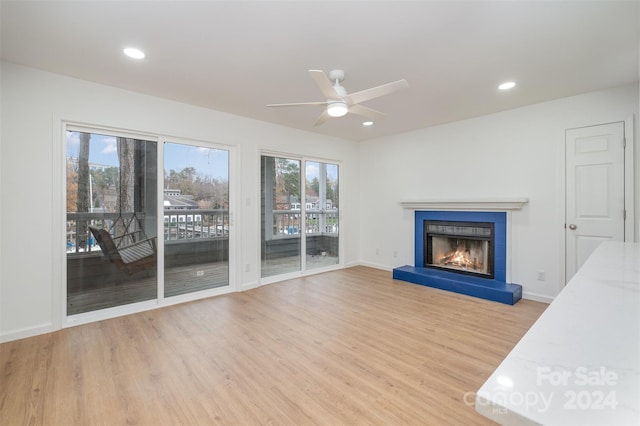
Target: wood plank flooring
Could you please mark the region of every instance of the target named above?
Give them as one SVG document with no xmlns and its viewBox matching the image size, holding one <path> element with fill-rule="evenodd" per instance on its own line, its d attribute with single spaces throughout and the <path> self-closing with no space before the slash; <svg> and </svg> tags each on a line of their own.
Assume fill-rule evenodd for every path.
<svg viewBox="0 0 640 426">
<path fill-rule="evenodd" d="M 362 267 L 355 267 L 264 286 L 246 292 L 230 294 L 80 326 L 0 345 L 0 425 L 171 425 L 184 424 L 275 425 L 438 424 L 490 424 L 464 401 L 466 393 L 476 391 L 548 305 L 525 300 L 510 306 L 390 279 L 391 272 Z"/>
</svg>

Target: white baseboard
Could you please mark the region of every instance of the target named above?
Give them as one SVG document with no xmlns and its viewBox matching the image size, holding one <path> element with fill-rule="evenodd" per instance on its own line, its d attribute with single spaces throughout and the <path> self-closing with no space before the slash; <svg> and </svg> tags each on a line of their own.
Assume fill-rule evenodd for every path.
<svg viewBox="0 0 640 426">
<path fill-rule="evenodd" d="M 392 271 L 393 269 L 394 268 L 387 265 L 384 265 L 372 262 L 362 261 L 356 263 L 360 266 L 364 266 L 387 271 Z"/>
<path fill-rule="evenodd" d="M 53 323 L 49 322 L 51 323 L 47 323 L 25 328 L 20 329 L 1 334 L 0 335 L 0 343 L 4 343 L 7 342 L 35 336 L 38 335 L 52 332 L 57 330 L 54 327 Z"/>
<path fill-rule="evenodd" d="M 555 299 L 552 297 L 546 296 L 534 293 L 523 291 L 522 299 L 523 298 L 524 299 L 541 302 L 549 304 Z"/>
<path fill-rule="evenodd" d="M 253 281 L 246 283 L 242 283 L 239 287 L 239 291 L 244 291 L 259 287 L 260 285 L 258 281 Z"/>
</svg>

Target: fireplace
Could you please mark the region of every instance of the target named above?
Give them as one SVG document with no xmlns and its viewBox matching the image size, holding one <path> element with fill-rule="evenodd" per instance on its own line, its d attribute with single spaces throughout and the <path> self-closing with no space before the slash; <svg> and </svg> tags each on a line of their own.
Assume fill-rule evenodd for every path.
<svg viewBox="0 0 640 426">
<path fill-rule="evenodd" d="M 493 262 L 494 252 L 494 222 L 473 222 L 426 220 L 423 225 L 424 235 L 424 267 L 432 268 L 493 279 L 495 275 Z"/>
<path fill-rule="evenodd" d="M 415 266 L 406 265 L 393 269 L 393 278 L 413 283 L 482 298 L 508 304 L 515 304 L 522 296 L 522 286 L 507 282 L 507 213 L 492 211 L 423 211 L 415 210 L 414 240 Z"/>
</svg>

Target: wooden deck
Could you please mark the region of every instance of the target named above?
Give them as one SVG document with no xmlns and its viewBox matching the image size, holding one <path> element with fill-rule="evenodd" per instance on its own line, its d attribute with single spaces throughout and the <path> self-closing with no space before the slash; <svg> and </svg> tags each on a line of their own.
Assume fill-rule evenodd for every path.
<svg viewBox="0 0 640 426">
<path fill-rule="evenodd" d="M 157 295 L 157 278 L 155 272 L 139 273 L 134 280 L 121 282 L 114 280 L 103 280 L 101 285 L 87 286 L 76 292 L 67 294 L 67 314 L 72 315 L 127 304 L 156 299 Z M 165 298 L 186 293 L 221 287 L 228 285 L 228 264 L 224 263 L 212 263 L 168 268 L 165 272 Z"/>
<path fill-rule="evenodd" d="M 297 255 L 296 256 L 288 257 L 262 260 L 261 265 L 261 273 L 262 277 L 268 277 L 293 272 L 300 270 L 300 259 Z M 306 266 L 308 270 L 315 269 L 338 264 L 339 261 L 337 256 L 306 255 Z"/>
<path fill-rule="evenodd" d="M 134 280 L 120 282 L 116 279 L 112 280 L 102 277 L 87 278 L 93 283 L 67 295 L 67 314 L 71 315 L 133 303 L 157 299 L 157 278 L 154 272 L 137 274 Z M 165 272 L 165 298 L 177 295 L 225 286 L 229 284 L 228 264 L 224 263 L 212 263 L 168 268 Z M 287 257 L 261 263 L 263 276 L 267 277 L 299 270 L 299 257 Z M 314 269 L 337 264 L 338 257 L 317 255 L 307 257 L 307 269 Z"/>
<path fill-rule="evenodd" d="M 450 425 L 491 424 L 472 407 L 476 391 L 545 309 L 546 304 L 525 300 L 511 306 L 391 279 L 391 273 L 360 266 L 291 280 L 266 286 L 70 328 L 0 345 L 0 425 L 211 425 Z"/>
</svg>

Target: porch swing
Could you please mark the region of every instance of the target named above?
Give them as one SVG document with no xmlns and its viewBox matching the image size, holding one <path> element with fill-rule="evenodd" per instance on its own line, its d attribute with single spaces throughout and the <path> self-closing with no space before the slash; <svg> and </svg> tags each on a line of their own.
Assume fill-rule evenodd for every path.
<svg viewBox="0 0 640 426">
<path fill-rule="evenodd" d="M 154 268 L 157 263 L 156 237 L 148 237 L 144 232 L 142 224 L 135 211 L 129 220 L 123 218 L 121 202 L 119 205 L 119 215 L 112 223 L 109 229 L 99 228 L 88 226 L 91 233 L 100 247 L 104 256 L 119 269 L 130 275 Z M 122 174 L 120 169 L 120 200 L 122 200 Z M 118 229 L 124 229 L 121 235 L 116 235 Z"/>
</svg>

